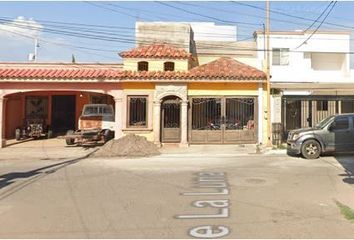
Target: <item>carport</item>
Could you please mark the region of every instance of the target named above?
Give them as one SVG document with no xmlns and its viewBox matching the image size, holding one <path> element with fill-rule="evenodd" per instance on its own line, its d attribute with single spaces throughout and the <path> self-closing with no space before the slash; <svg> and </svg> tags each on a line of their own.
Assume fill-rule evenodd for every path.
<svg viewBox="0 0 354 240">
<path fill-rule="evenodd" d="M 0 83 L 0 137 L 2 147 L 6 145 L 6 139 L 10 139 L 14 137 L 14 132 L 17 127 L 22 125 L 25 118 L 31 114 L 38 114 L 44 118 L 47 124 L 49 124 L 57 134 L 63 134 L 67 129 L 77 128 L 77 123 L 84 104 L 89 103 L 105 103 L 113 105 L 115 109 L 115 119 L 122 119 L 121 115 L 122 103 L 122 90 L 120 84 L 112 78 L 120 71 L 114 68 L 98 66 L 93 67 L 84 65 L 74 66 L 71 64 L 56 66 L 58 65 L 24 65 L 14 66 L 12 63 L 11 68 L 0 68 L 0 74 L 1 78 Z M 119 138 L 122 133 L 121 121 L 116 121 L 115 132 L 115 137 Z"/>
</svg>

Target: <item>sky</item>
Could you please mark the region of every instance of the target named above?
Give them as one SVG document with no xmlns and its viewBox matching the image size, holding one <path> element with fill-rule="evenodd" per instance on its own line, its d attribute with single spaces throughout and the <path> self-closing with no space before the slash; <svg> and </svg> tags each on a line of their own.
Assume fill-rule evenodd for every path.
<svg viewBox="0 0 354 240">
<path fill-rule="evenodd" d="M 136 21 L 201 22 L 214 22 L 218 25 L 224 25 L 237 26 L 238 40 L 250 40 L 254 31 L 262 29 L 262 25 L 265 20 L 265 2 L 261 1 L 233 2 L 227 1 L 209 2 L 194 2 L 190 1 L 176 2 L 168 1 L 158 2 L 154 1 L 134 2 L 123 1 L 109 2 L 104 1 L 96 2 L 77 1 L 47 2 L 0 2 L 0 62 L 26 62 L 29 54 L 34 52 L 34 38 L 38 38 L 38 62 L 71 62 L 74 55 L 76 62 L 108 62 L 117 63 L 122 61 L 117 53 L 134 47 L 135 34 L 134 30 Z M 271 30 L 303 30 L 307 28 L 321 15 L 330 2 L 314 1 L 291 2 L 287 1 L 271 2 Z M 349 2 L 338 1 L 330 14 L 320 29 L 325 30 L 331 29 L 350 30 L 354 27 L 354 2 Z M 320 22 L 316 22 L 312 28 L 317 27 Z M 351 48 L 354 49 L 354 42 L 351 42 Z M 306 19 L 285 16 L 290 15 Z M 255 6 L 251 7 L 243 4 Z"/>
</svg>

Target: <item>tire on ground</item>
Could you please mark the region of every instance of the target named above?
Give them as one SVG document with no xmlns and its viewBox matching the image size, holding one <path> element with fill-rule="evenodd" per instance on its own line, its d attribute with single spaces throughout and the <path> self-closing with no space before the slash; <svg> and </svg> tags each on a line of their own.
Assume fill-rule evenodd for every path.
<svg viewBox="0 0 354 240">
<path fill-rule="evenodd" d="M 21 139 L 21 129 L 17 128 L 16 127 L 15 134 L 15 138 L 17 141 Z"/>
<path fill-rule="evenodd" d="M 304 158 L 309 159 L 316 159 L 320 156 L 321 152 L 321 147 L 318 141 L 314 140 L 315 139 L 311 139 L 304 142 L 301 147 L 301 153 Z"/>
<path fill-rule="evenodd" d="M 66 138 L 66 144 L 69 145 L 74 145 L 75 141 L 75 139 L 73 138 Z M 68 130 L 66 134 L 66 135 L 70 135 L 74 134 L 74 131 L 72 130 Z"/>
<path fill-rule="evenodd" d="M 113 132 L 108 129 L 106 129 L 105 131 L 104 129 L 103 138 L 103 139 L 105 143 L 112 139 L 113 139 L 114 135 L 113 137 Z"/>
</svg>

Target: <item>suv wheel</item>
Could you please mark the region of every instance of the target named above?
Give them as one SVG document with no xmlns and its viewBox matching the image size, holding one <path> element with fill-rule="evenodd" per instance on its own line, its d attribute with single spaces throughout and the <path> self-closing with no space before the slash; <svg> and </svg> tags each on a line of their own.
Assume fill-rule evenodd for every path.
<svg viewBox="0 0 354 240">
<path fill-rule="evenodd" d="M 315 140 L 308 140 L 303 143 L 301 148 L 301 152 L 304 158 L 309 159 L 315 159 L 319 157 L 321 153 L 321 147 L 319 143 Z"/>
</svg>

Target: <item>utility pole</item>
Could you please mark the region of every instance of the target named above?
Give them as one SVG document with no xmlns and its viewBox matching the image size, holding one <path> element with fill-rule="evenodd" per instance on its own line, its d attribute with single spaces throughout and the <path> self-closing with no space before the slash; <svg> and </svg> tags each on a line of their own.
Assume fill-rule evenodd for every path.
<svg viewBox="0 0 354 240">
<path fill-rule="evenodd" d="M 39 47 L 38 43 L 38 39 L 36 37 L 34 40 L 34 62 L 37 62 L 38 47 Z"/>
<path fill-rule="evenodd" d="M 265 38 L 266 44 L 266 50 L 265 48 L 266 54 L 266 70 L 267 98 L 267 137 L 268 139 L 267 144 L 268 146 L 272 146 L 271 135 L 271 127 L 270 100 L 270 50 L 270 44 L 269 40 L 270 30 L 270 4 L 269 0 L 267 0 L 266 3 L 266 23 L 265 30 L 266 40 Z"/>
</svg>

